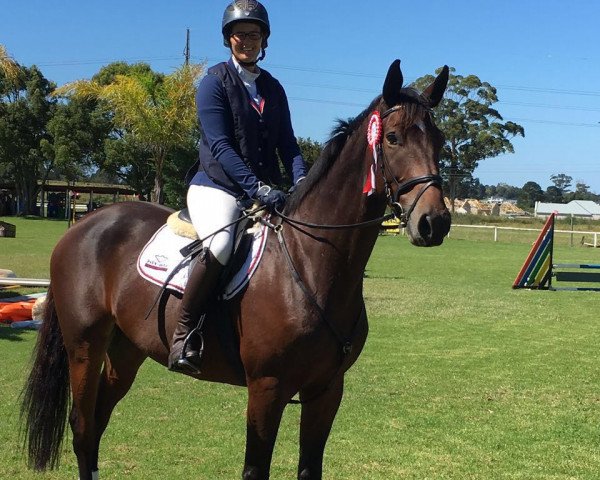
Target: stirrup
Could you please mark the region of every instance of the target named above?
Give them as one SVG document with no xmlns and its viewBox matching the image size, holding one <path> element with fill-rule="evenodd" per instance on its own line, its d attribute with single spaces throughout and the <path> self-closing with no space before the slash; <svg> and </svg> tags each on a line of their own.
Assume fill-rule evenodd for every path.
<svg viewBox="0 0 600 480">
<path fill-rule="evenodd" d="M 197 365 L 189 360 L 193 357 L 189 357 L 187 358 L 180 358 L 170 366 L 169 370 L 178 373 L 184 373 L 194 375 L 201 373 L 200 365 Z M 200 360 L 200 357 L 197 358 Z"/>
<path fill-rule="evenodd" d="M 197 326 L 189 332 L 185 339 L 178 359 L 168 367 L 170 371 L 192 374 L 198 374 L 201 372 L 200 365 L 204 349 L 204 340 L 201 329 L 204 320 L 203 316 Z M 199 337 L 199 343 L 198 348 L 193 350 L 188 355 L 188 347 L 194 334 Z"/>
</svg>

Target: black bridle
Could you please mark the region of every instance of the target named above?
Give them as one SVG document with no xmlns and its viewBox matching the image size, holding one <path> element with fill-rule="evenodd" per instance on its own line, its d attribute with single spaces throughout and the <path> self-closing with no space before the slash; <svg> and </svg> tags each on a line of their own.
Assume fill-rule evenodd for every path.
<svg viewBox="0 0 600 480">
<path fill-rule="evenodd" d="M 406 227 L 410 217 L 421 197 L 429 187 L 436 186 L 442 189 L 443 180 L 441 176 L 436 174 L 430 174 L 412 178 L 401 183 L 393 175 L 391 182 L 388 178 L 386 171 L 389 167 L 383 146 L 383 131 L 375 147 L 380 158 L 381 171 L 385 184 L 385 191 L 388 204 L 398 219 L 401 227 Z M 400 196 L 411 190 L 414 186 L 420 184 L 425 184 L 415 198 L 411 206 L 405 211 L 399 201 Z M 392 113 L 404 107 L 401 105 L 397 105 L 387 110 L 381 114 L 382 121 Z M 392 193 L 392 181 L 396 187 L 395 193 Z"/>
</svg>

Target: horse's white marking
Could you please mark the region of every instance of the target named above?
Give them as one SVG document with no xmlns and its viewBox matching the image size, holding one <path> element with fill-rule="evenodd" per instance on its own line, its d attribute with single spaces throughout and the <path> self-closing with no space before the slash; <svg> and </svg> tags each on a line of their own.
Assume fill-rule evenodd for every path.
<svg viewBox="0 0 600 480">
<path fill-rule="evenodd" d="M 97 470 L 92 472 L 92 480 L 99 480 L 99 471 Z"/>
</svg>

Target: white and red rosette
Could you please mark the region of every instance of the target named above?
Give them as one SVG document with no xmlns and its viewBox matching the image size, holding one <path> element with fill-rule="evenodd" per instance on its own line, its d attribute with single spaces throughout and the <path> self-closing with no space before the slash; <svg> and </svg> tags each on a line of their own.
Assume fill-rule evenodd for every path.
<svg viewBox="0 0 600 480">
<path fill-rule="evenodd" d="M 369 146 L 374 149 L 379 142 L 381 137 L 382 131 L 382 124 L 381 117 L 378 111 L 374 111 L 369 121 L 367 132 L 367 138 Z"/>
<path fill-rule="evenodd" d="M 370 196 L 375 190 L 375 173 L 377 165 L 377 146 L 380 141 L 382 133 L 382 124 L 381 117 L 378 111 L 374 111 L 370 118 L 367 130 L 367 141 L 373 152 L 373 162 L 369 167 L 363 189 L 363 193 Z"/>
</svg>

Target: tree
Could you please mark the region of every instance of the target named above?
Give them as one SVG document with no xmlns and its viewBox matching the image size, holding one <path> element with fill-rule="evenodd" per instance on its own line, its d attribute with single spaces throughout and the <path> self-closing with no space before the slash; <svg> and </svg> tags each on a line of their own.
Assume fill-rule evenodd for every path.
<svg viewBox="0 0 600 480">
<path fill-rule="evenodd" d="M 520 190 L 516 187 L 512 186 L 502 182 L 497 184 L 496 189 L 496 194 L 501 197 L 505 199 L 510 199 L 517 200 L 520 192 Z"/>
<path fill-rule="evenodd" d="M 583 180 L 579 180 L 576 182 L 576 186 L 575 193 L 579 195 L 585 195 L 591 193 L 589 189 L 590 189 L 589 185 L 587 185 Z"/>
<path fill-rule="evenodd" d="M 547 202 L 554 203 L 562 203 L 563 201 L 563 192 L 558 187 L 554 186 L 549 186 L 546 190 L 545 195 L 544 197 Z"/>
<path fill-rule="evenodd" d="M 105 158 L 100 169 L 110 176 L 116 177 L 122 182 L 130 186 L 144 199 L 150 199 L 154 184 L 155 172 L 150 154 L 128 136 L 121 138 L 112 137 L 105 140 L 104 150 L 105 154 Z"/>
<path fill-rule="evenodd" d="M 461 179 L 470 177 L 480 161 L 506 153 L 514 153 L 514 148 L 510 140 L 516 136 L 524 136 L 524 130 L 522 126 L 510 121 L 504 122 L 499 112 L 491 106 L 498 101 L 496 88 L 474 75 L 462 76 L 453 74 L 456 69 L 452 68 L 445 97 L 435 111 L 436 124 L 447 138 L 441 153 L 441 168 L 449 188 L 452 206 L 456 197 L 456 188 Z M 433 81 L 433 75 L 428 75 L 417 80 L 414 85 L 421 91 Z M 442 70 L 438 68 L 436 75 Z"/>
<path fill-rule="evenodd" d="M 125 75 L 117 72 L 123 66 L 119 65 L 90 81 L 77 81 L 59 88 L 57 93 L 72 98 L 89 98 L 97 100 L 103 104 L 110 113 L 114 124 L 130 147 L 136 147 L 145 154 L 154 172 L 154 184 L 152 192 L 152 200 L 159 203 L 164 203 L 164 170 L 170 154 L 177 148 L 190 141 L 196 131 L 195 85 L 203 70 L 202 65 L 185 65 L 168 75 L 158 75 L 153 73 L 147 65 L 142 64 L 132 69 Z"/>
<path fill-rule="evenodd" d="M 303 158 L 307 165 L 307 169 L 309 170 L 317 159 L 318 159 L 323 147 L 319 142 L 311 140 L 310 138 L 306 138 L 298 137 L 297 140 Z M 282 175 L 282 183 L 279 187 L 286 189 L 291 187 L 292 180 L 289 177 L 282 164 L 280 163 L 279 167 Z"/>
<path fill-rule="evenodd" d="M 479 179 L 468 176 L 469 177 L 464 177 L 457 181 L 456 188 L 455 186 L 456 197 L 464 199 L 468 198 L 477 199 L 484 199 L 486 190 L 484 186 L 480 183 Z"/>
<path fill-rule="evenodd" d="M 590 191 L 590 187 L 582 180 L 577 180 L 575 186 L 575 190 L 565 196 L 567 201 L 576 200 L 585 200 L 598 201 L 598 195 L 596 195 Z"/>
<path fill-rule="evenodd" d="M 54 84 L 45 78 L 35 65 L 30 68 L 19 66 L 18 72 L 7 74 L 6 67 L 0 68 L 0 163 L 5 177 L 14 179 L 17 198 L 24 214 L 36 214 L 36 201 L 39 190 L 38 179 L 46 179 L 53 166 L 53 155 L 52 138 L 46 127 L 56 107 L 56 101 L 49 97 L 54 88 Z"/>
<path fill-rule="evenodd" d="M 47 126 L 52 138 L 54 169 L 63 177 L 72 182 L 82 177 L 88 177 L 95 170 L 95 166 L 103 162 L 104 155 L 103 146 L 105 141 L 112 129 L 112 121 L 97 107 L 97 103 L 93 100 L 80 98 L 73 98 L 69 102 L 57 104 L 55 111 Z"/>
<path fill-rule="evenodd" d="M 572 177 L 562 173 L 550 176 L 550 179 L 556 188 L 561 191 L 561 196 L 564 196 L 569 190 L 571 186 L 572 182 Z"/>
<path fill-rule="evenodd" d="M 4 80 L 4 83 L 15 84 L 20 74 L 20 68 L 18 64 L 8 53 L 5 47 L 0 44 L 0 71 Z"/>
<path fill-rule="evenodd" d="M 322 151 L 323 146 L 320 142 L 314 141 L 309 138 L 298 137 L 297 141 L 299 146 L 301 150 L 302 155 L 307 165 L 307 168 L 310 169 L 314 163 L 319 157 Z"/>
<path fill-rule="evenodd" d="M 524 184 L 522 188 L 519 196 L 517 205 L 522 208 L 530 208 L 534 207 L 536 202 L 543 200 L 544 196 L 544 193 L 540 185 L 533 181 L 529 181 Z"/>
</svg>

